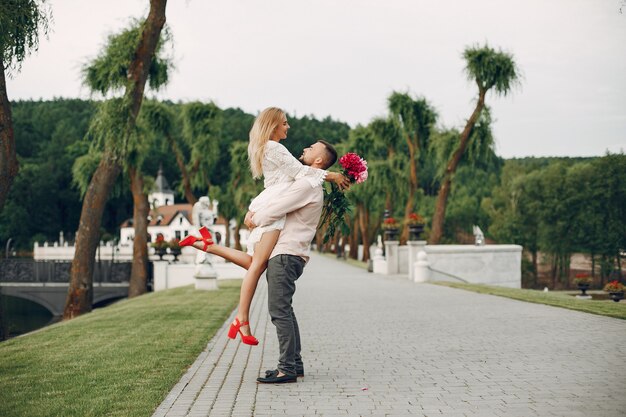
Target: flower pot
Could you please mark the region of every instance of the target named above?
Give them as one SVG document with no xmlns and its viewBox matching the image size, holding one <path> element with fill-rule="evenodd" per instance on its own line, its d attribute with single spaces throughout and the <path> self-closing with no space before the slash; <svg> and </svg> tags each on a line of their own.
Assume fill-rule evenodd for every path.
<svg viewBox="0 0 626 417">
<path fill-rule="evenodd" d="M 178 261 L 178 257 L 181 253 L 181 249 L 179 248 L 170 248 L 170 252 L 174 257 L 174 262 L 176 262 Z"/>
<path fill-rule="evenodd" d="M 624 291 L 619 291 L 621 292 L 610 292 L 611 299 L 615 302 L 619 302 L 620 300 L 624 299 Z"/>
<path fill-rule="evenodd" d="M 385 241 L 397 241 L 398 239 L 399 232 L 398 229 L 385 229 L 384 235 L 385 237 Z"/>
<path fill-rule="evenodd" d="M 162 247 L 159 247 L 155 248 L 155 254 L 158 255 L 160 260 L 162 260 L 164 255 L 167 253 L 167 248 Z"/>
<path fill-rule="evenodd" d="M 409 240 L 420 240 L 422 234 L 424 230 L 424 225 L 422 224 L 418 224 L 414 225 L 410 225 L 408 226 L 409 232 Z"/>
<path fill-rule="evenodd" d="M 584 296 L 588 295 L 586 293 L 586 290 L 588 290 L 590 286 L 590 284 L 588 283 L 579 283 L 577 284 L 578 290 L 579 288 L 582 292 L 582 295 Z"/>
</svg>

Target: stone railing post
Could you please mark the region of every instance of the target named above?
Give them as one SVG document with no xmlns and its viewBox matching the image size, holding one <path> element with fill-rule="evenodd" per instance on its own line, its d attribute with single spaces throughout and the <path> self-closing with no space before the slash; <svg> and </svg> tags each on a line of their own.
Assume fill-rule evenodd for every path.
<svg viewBox="0 0 626 417">
<path fill-rule="evenodd" d="M 399 274 L 399 260 L 398 251 L 399 241 L 385 241 L 385 248 L 387 264 L 387 274 L 391 275 L 392 274 Z"/>
<path fill-rule="evenodd" d="M 153 281 L 154 289 L 153 287 L 154 292 L 163 290 L 168 289 L 168 262 L 166 261 L 153 261 L 153 277 L 154 275 Z"/>
<path fill-rule="evenodd" d="M 379 274 L 387 274 L 387 262 L 383 254 L 383 245 L 381 236 L 379 235 L 377 239 L 377 244 L 372 261 L 373 261 L 373 272 Z"/>
<path fill-rule="evenodd" d="M 413 281 L 417 283 L 429 281 L 431 276 L 430 265 L 428 261 L 427 254 L 425 251 L 420 251 L 417 255 L 417 260 L 412 268 L 413 272 Z"/>
<path fill-rule="evenodd" d="M 195 282 L 195 290 L 218 290 L 217 275 L 215 270 L 209 262 L 197 264 L 195 270 L 194 274 Z"/>
<path fill-rule="evenodd" d="M 414 266 L 417 261 L 418 257 L 418 253 L 425 250 L 426 241 L 408 241 L 407 243 L 409 248 L 408 257 L 408 278 L 410 281 L 414 281 Z"/>
</svg>

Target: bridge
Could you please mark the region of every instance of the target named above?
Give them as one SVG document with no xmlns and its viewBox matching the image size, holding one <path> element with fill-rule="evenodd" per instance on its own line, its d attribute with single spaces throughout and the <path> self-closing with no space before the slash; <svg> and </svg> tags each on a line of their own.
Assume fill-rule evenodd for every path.
<svg viewBox="0 0 626 417">
<path fill-rule="evenodd" d="M 3 259 L 0 263 L 0 292 L 4 295 L 21 298 L 32 301 L 46 308 L 55 316 L 62 315 L 69 287 L 71 261 L 37 261 L 30 259 Z M 131 262 L 100 261 L 95 263 L 93 288 L 94 292 L 93 306 L 97 307 L 103 304 L 107 304 L 113 300 L 127 297 L 128 291 L 128 284 L 131 268 Z"/>
</svg>

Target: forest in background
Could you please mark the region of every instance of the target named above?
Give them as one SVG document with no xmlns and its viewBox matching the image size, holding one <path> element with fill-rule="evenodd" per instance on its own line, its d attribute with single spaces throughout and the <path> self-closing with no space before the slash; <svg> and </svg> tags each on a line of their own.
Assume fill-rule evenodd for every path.
<svg viewBox="0 0 626 417">
<path fill-rule="evenodd" d="M 593 158 L 540 158 L 502 159 L 496 155 L 492 145 L 467 156 L 456 172 L 445 216 L 443 243 L 469 243 L 473 242 L 472 225 L 480 226 L 490 243 L 515 243 L 523 246 L 528 259 L 524 262 L 524 287 L 537 287 L 547 283 L 539 277 L 539 270 L 547 271 L 548 282 L 552 288 L 567 287 L 571 279 L 570 258 L 574 252 L 590 255 L 599 284 L 619 273 L 626 241 L 626 156 L 622 154 Z M 0 217 L 0 244 L 11 238 L 13 247 L 26 256 L 32 249 L 33 243 L 58 240 L 60 230 L 71 240 L 77 228 L 82 202 L 80 181 L 76 177 L 78 163 L 88 152 L 91 141 L 87 131 L 98 104 L 94 101 L 74 99 L 58 99 L 50 101 L 19 101 L 12 103 L 17 151 L 20 169 Z M 207 193 L 220 201 L 221 214 L 240 220 L 249 201 L 263 185 L 250 179 L 246 151 L 249 130 L 255 117 L 239 109 L 218 109 L 213 103 L 159 103 L 148 100 L 142 112 L 146 113 L 145 133 L 161 139 L 151 141 L 143 167 L 148 179 L 153 178 L 161 165 L 180 202 L 189 201 L 176 155 L 171 146 L 173 140 L 189 169 L 191 191 L 196 198 Z M 353 229 L 344 242 L 372 243 L 381 231 L 380 224 L 386 207 L 395 218 L 403 219 L 407 197 L 407 150 L 399 132 L 393 132 L 393 125 L 380 126 L 381 120 L 351 129 L 348 124 L 328 118 L 320 120 L 310 116 L 296 117 L 289 115 L 290 128 L 288 139 L 283 142 L 295 156 L 316 139 L 323 138 L 336 145 L 341 152 L 355 151 L 369 160 L 371 179 L 348 192 L 353 208 L 349 221 Z M 425 217 L 427 234 L 441 180 L 438 170 L 445 151 L 446 138 L 455 134 L 443 128 L 432 126 L 432 144 L 420 156 L 418 192 L 413 196 L 414 211 Z M 118 236 L 120 223 L 133 216 L 133 201 L 126 173 L 119 177 L 105 209 L 102 225 L 102 240 L 113 240 Z M 167 109 L 173 122 L 168 129 L 155 129 L 154 109 Z M 396 147 L 389 158 L 390 145 Z"/>
</svg>

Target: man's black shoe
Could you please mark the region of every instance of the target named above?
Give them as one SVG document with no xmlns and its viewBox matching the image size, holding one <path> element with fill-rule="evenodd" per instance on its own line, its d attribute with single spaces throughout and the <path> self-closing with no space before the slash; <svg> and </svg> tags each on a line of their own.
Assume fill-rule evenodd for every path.
<svg viewBox="0 0 626 417">
<path fill-rule="evenodd" d="M 274 370 L 266 370 L 265 372 L 265 376 L 266 378 L 272 376 L 277 376 L 279 371 L 276 369 Z M 304 377 L 304 370 L 297 370 L 296 372 L 296 376 L 299 377 Z"/>
<path fill-rule="evenodd" d="M 297 382 L 297 376 L 293 375 L 288 375 L 278 376 L 278 371 L 276 371 L 276 374 L 272 374 L 263 378 L 261 377 L 257 378 L 257 382 L 260 383 L 276 384 L 283 383 L 292 383 Z"/>
</svg>

